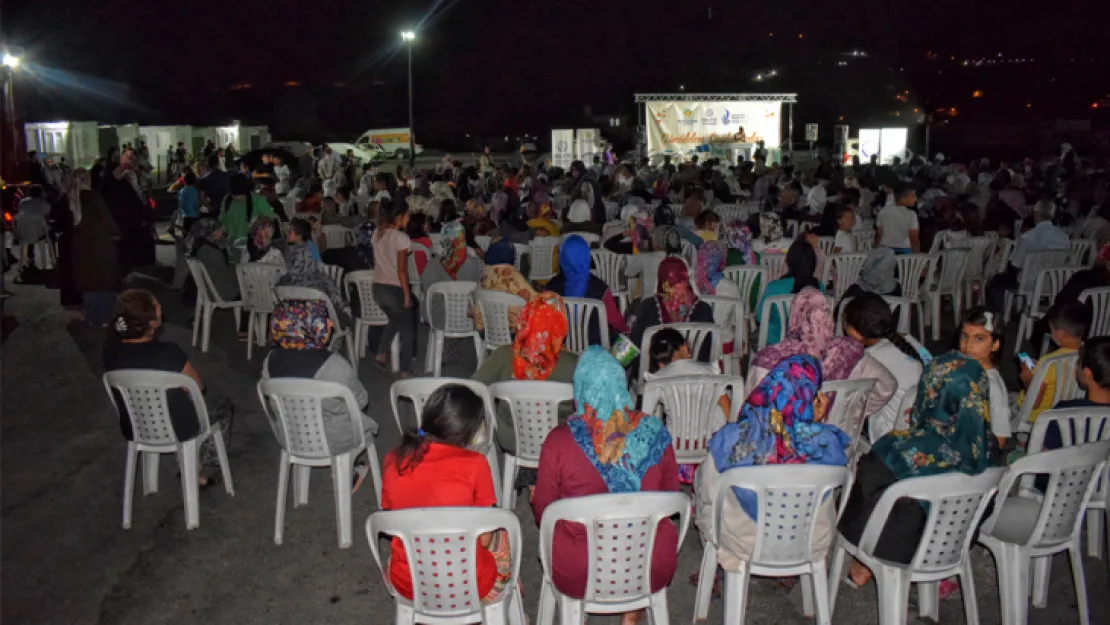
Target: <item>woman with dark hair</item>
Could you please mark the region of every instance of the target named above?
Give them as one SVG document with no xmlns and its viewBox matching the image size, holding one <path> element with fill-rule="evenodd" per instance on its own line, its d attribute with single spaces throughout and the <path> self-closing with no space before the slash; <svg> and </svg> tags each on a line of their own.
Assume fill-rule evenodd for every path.
<svg viewBox="0 0 1110 625">
<path fill-rule="evenodd" d="M 187 255 L 199 261 L 204 267 L 212 284 L 220 298 L 226 301 L 238 300 L 240 292 L 238 278 L 234 267 L 230 261 L 226 248 L 225 228 L 216 220 L 210 217 L 204 217 L 195 222 L 189 232 L 185 242 Z M 197 289 L 205 287 L 198 284 Z"/>
<path fill-rule="evenodd" d="M 869 293 L 862 293 L 851 300 L 842 310 L 844 334 L 864 346 L 867 354 L 886 367 L 897 381 L 897 389 L 887 403 L 869 418 L 869 431 L 873 441 L 898 427 L 901 421 L 898 410 L 906 393 L 916 388 L 924 368 L 932 359 L 931 354 L 912 337 L 899 334 L 889 306 L 883 297 Z"/>
<path fill-rule="evenodd" d="M 229 241 L 234 241 L 247 237 L 250 226 L 255 216 L 265 216 L 273 219 L 276 215 L 265 197 L 253 193 L 254 183 L 249 179 L 241 174 L 237 174 L 230 179 L 230 193 L 224 198 L 221 209 L 220 220 L 226 230 Z"/>
<path fill-rule="evenodd" d="M 390 346 L 395 335 L 400 334 L 400 370 L 397 375 L 401 378 L 412 377 L 412 361 L 415 348 L 415 312 L 419 304 L 411 293 L 408 272 L 408 256 L 411 244 L 409 237 L 405 232 L 409 219 L 407 203 L 399 198 L 388 205 L 383 205 L 378 222 L 378 227 L 372 238 L 374 265 L 372 272 L 374 299 L 390 319 L 379 340 L 379 352 L 370 363 L 380 370 L 388 371 L 387 357 Z"/>
<path fill-rule="evenodd" d="M 420 427 L 406 432 L 399 446 L 388 454 L 383 462 L 381 504 L 383 510 L 441 507 L 492 507 L 498 503 L 489 465 L 485 457 L 473 449 L 487 444 L 489 434 L 486 430 L 483 400 L 466 386 L 449 384 L 436 389 L 428 398 L 420 417 Z M 511 556 L 506 533 L 499 530 L 481 535 L 474 557 L 478 593 L 483 603 L 495 602 L 504 590 L 511 573 Z M 389 570 L 390 582 L 398 593 L 407 598 L 413 598 L 412 580 L 404 543 L 400 538 L 393 538 Z"/>
<path fill-rule="evenodd" d="M 710 365 L 693 360 L 692 351 L 683 334 L 672 328 L 663 328 L 654 334 L 649 349 L 649 372 L 642 374 L 645 380 L 691 375 L 717 375 L 721 373 L 716 364 Z M 725 425 L 731 410 L 731 400 L 728 394 L 724 394 L 719 398 L 718 405 L 714 410 L 713 428 L 714 432 Z"/>
<path fill-rule="evenodd" d="M 548 283 L 548 290 L 565 297 L 586 298 L 600 301 L 605 309 L 611 336 L 628 332 L 628 327 L 606 283 L 590 272 L 591 258 L 589 245 L 581 236 L 572 235 L 563 242 L 560 248 L 559 261 L 560 273 Z M 589 331 L 589 344 L 600 344 L 600 329 L 595 320 L 591 320 Z"/>
<path fill-rule="evenodd" d="M 814 276 L 817 266 L 817 255 L 812 245 L 804 236 L 800 236 L 791 245 L 786 254 L 785 263 L 787 271 L 783 277 L 768 283 L 763 296 L 756 309 L 756 317 L 761 323 L 767 299 L 773 296 L 800 293 L 806 286 L 823 290 L 822 286 Z M 770 316 L 768 334 L 768 346 L 777 343 L 782 337 L 782 322 L 779 318 L 777 310 L 773 310 Z"/>
<path fill-rule="evenodd" d="M 286 232 L 286 242 L 289 251 L 297 247 L 303 246 L 308 254 L 315 262 L 322 263 L 321 254 L 313 238 L 317 230 L 316 225 L 302 218 L 294 218 L 290 222 Z"/>
<path fill-rule="evenodd" d="M 161 305 L 150 292 L 138 289 L 129 289 L 120 294 L 116 307 L 116 314 L 103 355 L 105 370 L 142 369 L 186 374 L 194 380 L 203 394 L 212 430 L 221 432 L 225 443 L 230 446 L 229 433 L 234 407 L 230 400 L 209 391 L 183 349 L 175 343 L 164 342 L 158 339 L 163 321 Z M 170 422 L 178 439 L 187 440 L 196 436 L 201 429 L 193 403 L 184 389 L 169 389 L 166 394 Z M 219 465 L 213 437 L 208 437 L 200 446 L 200 462 L 204 468 L 218 469 Z M 121 398 L 115 390 L 116 405 L 120 407 L 120 427 L 125 439 L 134 440 L 132 425 Z M 201 489 L 217 482 L 218 471 L 213 470 L 209 476 L 202 471 L 199 482 Z"/>
</svg>

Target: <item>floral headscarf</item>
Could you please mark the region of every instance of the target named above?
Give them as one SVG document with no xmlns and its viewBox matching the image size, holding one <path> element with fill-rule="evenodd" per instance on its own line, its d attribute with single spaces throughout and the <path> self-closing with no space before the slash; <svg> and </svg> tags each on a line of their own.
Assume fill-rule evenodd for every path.
<svg viewBox="0 0 1110 625">
<path fill-rule="evenodd" d="M 872 451 L 899 479 L 953 472 L 978 474 L 995 464 L 999 452 L 997 440 L 991 433 L 988 394 L 989 383 L 986 372 L 979 363 L 953 350 L 934 359 L 923 374 L 908 429 L 891 431 L 873 444 Z"/>
<path fill-rule="evenodd" d="M 807 286 L 795 296 L 788 312 L 787 330 L 783 340 L 777 344 L 766 347 L 755 354 L 752 364 L 770 370 L 780 361 L 794 354 L 807 354 L 816 358 L 822 358 L 825 352 L 827 343 L 833 338 L 835 331 L 832 314 L 827 298 L 819 290 Z"/>
<path fill-rule="evenodd" d="M 326 293 L 335 308 L 349 314 L 350 308 L 346 298 L 342 292 L 328 275 L 322 271 L 319 264 L 312 256 L 306 244 L 298 244 L 289 247 L 286 254 L 287 273 L 283 274 L 277 281 L 276 286 L 295 286 L 315 289 Z"/>
<path fill-rule="evenodd" d="M 681 259 L 674 257 L 667 257 L 660 263 L 658 273 L 658 292 L 656 296 L 658 301 L 661 319 L 662 323 L 676 323 L 688 321 L 698 300 L 690 284 L 688 268 Z"/>
<path fill-rule="evenodd" d="M 276 307 L 272 315 L 270 330 L 272 340 L 282 349 L 294 349 L 301 350 L 326 348 L 332 327 L 326 303 L 318 300 L 308 301 L 282 300 Z"/>
<path fill-rule="evenodd" d="M 738 250 L 742 255 L 744 264 L 749 265 L 757 264 L 756 256 L 751 248 L 751 233 L 745 222 L 738 220 L 726 223 L 725 230 L 729 248 Z"/>
<path fill-rule="evenodd" d="M 761 213 L 759 218 L 760 224 L 760 238 L 765 242 L 769 243 L 783 238 L 783 230 L 780 216 L 776 213 L 768 211 Z"/>
<path fill-rule="evenodd" d="M 723 241 L 712 241 L 704 243 L 698 250 L 695 271 L 695 280 L 699 292 L 704 295 L 716 295 L 717 284 L 722 280 L 727 258 L 728 247 Z"/>
<path fill-rule="evenodd" d="M 516 380 L 547 380 L 557 363 L 568 328 L 568 324 L 561 296 L 547 290 L 532 298 L 523 308 L 518 316 L 517 331 L 513 345 L 513 375 Z"/>
<path fill-rule="evenodd" d="M 814 422 L 814 405 L 822 380 L 822 368 L 816 359 L 808 355 L 798 354 L 780 361 L 747 397 L 738 420 L 727 424 L 712 435 L 708 448 L 716 469 L 721 472 L 737 467 L 772 464 L 815 464 L 842 466 L 847 464 L 846 451 L 851 442 L 850 437 L 836 426 Z M 757 501 L 753 492 L 743 489 L 734 489 L 742 507 L 749 516 L 756 518 Z"/>
<path fill-rule="evenodd" d="M 185 244 L 188 255 L 193 256 L 196 254 L 202 244 L 211 240 L 212 235 L 218 231 L 224 229 L 223 225 L 216 219 L 209 217 L 202 217 L 193 223 L 186 237 Z"/>
<path fill-rule="evenodd" d="M 651 239 L 654 250 L 659 251 L 663 251 L 669 254 L 678 254 L 681 250 L 681 235 L 676 227 L 669 225 L 661 225 L 654 228 L 651 232 Z"/>
<path fill-rule="evenodd" d="M 258 216 L 252 222 L 249 229 L 249 238 L 252 243 L 258 257 L 265 255 L 272 245 L 273 229 L 273 223 L 268 217 L 262 216 Z"/>
<path fill-rule="evenodd" d="M 441 231 L 441 262 L 445 270 L 452 279 L 457 279 L 458 272 L 467 259 L 467 249 L 465 231 L 463 225 L 457 219 L 445 224 Z"/>
<path fill-rule="evenodd" d="M 566 421 L 576 442 L 600 474 L 610 493 L 638 492 L 645 472 L 660 461 L 671 443 L 671 435 L 657 417 L 633 410 L 634 404 L 628 392 L 625 370 L 609 352 L 598 344 L 588 348 L 579 358 L 574 377 L 574 393 L 578 412 Z"/>
</svg>

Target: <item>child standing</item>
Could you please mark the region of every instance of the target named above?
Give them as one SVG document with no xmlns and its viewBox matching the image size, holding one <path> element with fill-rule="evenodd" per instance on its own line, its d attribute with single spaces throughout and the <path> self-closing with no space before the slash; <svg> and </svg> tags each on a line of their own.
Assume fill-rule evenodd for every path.
<svg viewBox="0 0 1110 625">
<path fill-rule="evenodd" d="M 1047 319 L 1051 338 L 1059 348 L 1043 356 L 1041 360 L 1049 357 L 1078 352 L 1091 321 L 1091 312 L 1085 303 L 1073 302 L 1055 309 Z M 1027 398 L 1027 393 L 1031 390 L 1035 391 L 1033 408 L 1030 414 L 1030 423 L 1034 422 L 1042 411 L 1052 407 L 1057 382 L 1055 368 L 1048 370 L 1040 389 L 1029 388 L 1038 366 L 1030 369 L 1022 363 L 1019 376 L 1025 390 L 1018 397 L 1019 408 Z"/>
<path fill-rule="evenodd" d="M 959 337 L 959 348 L 963 354 L 979 362 L 986 371 L 990 387 L 988 391 L 991 429 L 1002 447 L 1011 436 L 1009 395 L 997 365 L 1001 353 L 1004 334 L 1000 321 L 994 313 L 990 312 L 984 307 L 976 307 L 967 311 L 962 320 Z"/>
</svg>

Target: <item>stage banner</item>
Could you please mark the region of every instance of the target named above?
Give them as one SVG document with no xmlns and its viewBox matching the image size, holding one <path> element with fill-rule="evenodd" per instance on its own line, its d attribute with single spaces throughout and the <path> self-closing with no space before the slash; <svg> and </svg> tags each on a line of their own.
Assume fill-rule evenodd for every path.
<svg viewBox="0 0 1110 625">
<path fill-rule="evenodd" d="M 574 159 L 575 149 L 573 129 L 552 130 L 552 165 L 561 168 L 565 171 L 568 170 Z"/>
<path fill-rule="evenodd" d="M 647 103 L 648 149 L 649 154 L 671 154 L 684 156 L 697 150 L 699 146 L 718 144 L 755 143 L 761 140 L 765 141 L 767 148 L 777 148 L 781 141 L 782 101 L 716 101 L 708 102 L 686 101 L 657 101 Z"/>
<path fill-rule="evenodd" d="M 600 138 L 600 131 L 597 129 L 577 129 L 576 133 L 577 137 L 577 143 L 576 158 L 582 161 L 588 167 L 592 165 L 594 156 L 600 155 L 600 151 L 598 147 L 598 142 Z"/>
</svg>

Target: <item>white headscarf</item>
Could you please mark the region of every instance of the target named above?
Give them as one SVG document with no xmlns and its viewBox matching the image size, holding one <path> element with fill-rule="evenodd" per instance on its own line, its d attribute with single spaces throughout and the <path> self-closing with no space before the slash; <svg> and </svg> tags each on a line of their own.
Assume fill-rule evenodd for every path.
<svg viewBox="0 0 1110 625">
<path fill-rule="evenodd" d="M 590 205 L 584 200 L 576 200 L 571 205 L 568 211 L 567 220 L 573 223 L 583 223 L 589 221 L 591 214 Z"/>
</svg>

